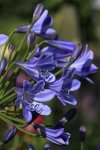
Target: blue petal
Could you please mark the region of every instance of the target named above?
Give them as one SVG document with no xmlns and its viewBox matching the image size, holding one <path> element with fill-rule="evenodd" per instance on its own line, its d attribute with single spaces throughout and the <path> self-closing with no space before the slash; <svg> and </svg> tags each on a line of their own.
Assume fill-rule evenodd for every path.
<svg viewBox="0 0 100 150">
<path fill-rule="evenodd" d="M 55 92 L 51 91 L 53 90 L 46 89 L 45 90 L 38 92 L 40 93 L 35 94 L 34 99 L 36 101 L 40 102 L 44 102 L 49 101 L 53 99 L 55 95 Z"/>
<path fill-rule="evenodd" d="M 21 88 L 15 87 L 14 86 L 14 91 L 19 95 L 23 95 L 23 90 Z"/>
<path fill-rule="evenodd" d="M 48 40 L 45 42 L 51 46 L 56 47 L 56 48 L 65 50 L 69 52 L 73 52 L 74 48 L 75 50 L 76 44 L 72 42 L 63 41 L 49 40 Z"/>
<path fill-rule="evenodd" d="M 17 96 L 17 99 L 15 101 L 16 106 L 19 107 L 22 100 L 21 96 Z"/>
<path fill-rule="evenodd" d="M 0 34 L 0 46 L 6 43 L 8 39 L 8 36 L 4 34 Z"/>
<path fill-rule="evenodd" d="M 34 92 L 38 93 L 39 91 L 44 89 L 45 83 L 43 80 L 38 81 L 36 84 L 34 84 L 31 90 Z"/>
<path fill-rule="evenodd" d="M 28 80 L 24 80 L 23 83 L 23 87 L 25 91 L 28 90 L 30 90 L 31 86 L 31 84 Z"/>
<path fill-rule="evenodd" d="M 61 91 L 63 82 L 63 79 L 61 78 L 59 79 L 54 82 L 50 84 L 49 83 L 49 88 L 54 91 Z"/>
<path fill-rule="evenodd" d="M 42 77 L 42 79 L 46 81 L 44 82 L 50 83 L 54 82 L 56 78 L 55 75 L 50 72 L 46 71 L 42 71 L 41 73 L 40 71 L 40 80 Z"/>
<path fill-rule="evenodd" d="M 16 65 L 18 66 L 31 76 L 32 78 L 37 79 L 39 78 L 39 74 L 38 70 L 33 67 L 35 67 L 34 64 L 30 63 L 22 62 L 17 62 Z"/>
<path fill-rule="evenodd" d="M 71 95 L 68 94 L 63 92 L 59 92 L 59 95 L 58 93 L 57 98 L 61 101 L 64 106 L 66 105 L 66 103 L 73 105 L 76 105 L 77 103 L 76 99 Z"/>
<path fill-rule="evenodd" d="M 58 137 L 64 132 L 64 128 L 56 129 L 54 129 L 46 128 L 46 135 L 49 136 L 54 137 L 54 138 Z"/>
<path fill-rule="evenodd" d="M 38 113 L 39 114 L 44 115 L 48 115 L 52 112 L 51 111 L 50 107 L 41 103 L 37 102 L 33 101 L 35 102 L 28 104 L 30 105 L 25 108 L 30 111 L 34 111 Z"/>
<path fill-rule="evenodd" d="M 32 120 L 32 113 L 24 108 L 23 109 L 23 115 L 27 123 L 30 123 Z"/>
<path fill-rule="evenodd" d="M 25 25 L 27 26 L 23 26 L 16 29 L 16 32 L 22 33 L 26 33 L 30 26 L 31 25 Z"/>
<path fill-rule="evenodd" d="M 70 91 L 74 91 L 80 88 L 81 84 L 81 82 L 79 80 L 75 79 L 66 79 L 65 81 L 64 79 L 63 85 L 63 89 L 69 89 Z"/>
</svg>

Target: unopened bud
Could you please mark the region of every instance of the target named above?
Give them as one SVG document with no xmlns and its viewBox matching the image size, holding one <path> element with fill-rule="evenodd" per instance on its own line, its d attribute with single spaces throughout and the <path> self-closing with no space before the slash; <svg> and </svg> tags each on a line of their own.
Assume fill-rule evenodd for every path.
<svg viewBox="0 0 100 150">
<path fill-rule="evenodd" d="M 86 136 L 86 126 L 81 126 L 79 130 L 81 142 L 82 140 L 84 143 Z"/>
<path fill-rule="evenodd" d="M 44 150 L 51 150 L 51 148 L 49 144 L 45 144 L 44 146 Z"/>
<path fill-rule="evenodd" d="M 41 3 L 37 5 L 34 11 L 33 16 L 33 20 L 37 20 L 41 15 L 43 11 L 44 7 L 45 6 Z"/>
<path fill-rule="evenodd" d="M 62 128 L 63 128 L 64 124 L 68 122 L 75 116 L 77 111 L 76 108 L 73 108 L 68 111 L 66 113 L 59 121 L 57 121 L 54 127 L 55 129 Z"/>
<path fill-rule="evenodd" d="M 16 134 L 17 131 L 15 127 L 14 126 L 10 128 L 9 128 L 5 133 L 2 140 L 3 140 L 3 144 L 7 144 L 11 139 L 13 139 Z"/>
<path fill-rule="evenodd" d="M 1 63 L 0 70 L 0 74 L 1 76 L 4 71 L 6 67 L 7 63 L 7 62 L 6 58 L 3 58 Z"/>
<path fill-rule="evenodd" d="M 29 146 L 29 150 L 35 150 L 34 146 L 31 144 Z"/>
<path fill-rule="evenodd" d="M 13 44 L 10 44 L 8 48 L 9 51 L 12 52 L 14 51 L 15 47 Z"/>
<path fill-rule="evenodd" d="M 34 42 L 35 38 L 35 35 L 32 33 L 30 33 L 27 38 L 27 44 L 30 45 Z"/>
</svg>

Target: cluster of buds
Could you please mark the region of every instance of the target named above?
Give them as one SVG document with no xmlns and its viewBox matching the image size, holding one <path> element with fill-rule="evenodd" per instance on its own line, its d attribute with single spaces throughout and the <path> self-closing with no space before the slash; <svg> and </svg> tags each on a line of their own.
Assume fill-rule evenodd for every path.
<svg viewBox="0 0 100 150">
<path fill-rule="evenodd" d="M 50 128 L 35 122 L 38 117 L 43 115 L 48 116 L 52 113 L 52 109 L 46 102 L 54 100 L 55 96 L 62 105 L 62 107 L 66 107 L 67 104 L 72 105 L 77 105 L 77 100 L 72 94 L 72 92 L 79 89 L 81 85 L 81 83 L 77 77 L 83 78 L 92 84 L 94 82 L 87 76 L 97 71 L 97 67 L 92 63 L 93 57 L 93 52 L 89 49 L 87 43 L 86 45 L 78 44 L 74 42 L 66 41 L 61 40 L 55 29 L 51 28 L 53 22 L 53 18 L 48 14 L 48 10 L 44 8 L 43 4 L 38 4 L 34 10 L 32 19 L 31 24 L 16 28 L 9 36 L 4 34 L 0 34 L 0 47 L 3 47 L 0 56 L 0 118 L 8 124 L 13 126 L 5 132 L 2 142 L 4 144 L 9 142 L 16 134 L 18 129 L 26 133 L 31 134 L 25 131 L 25 129 L 28 125 L 32 125 L 32 127 L 36 130 L 36 134 L 45 138 L 51 142 L 58 145 L 69 145 L 70 133 L 66 132 L 64 128 L 65 124 L 69 122 L 76 114 L 76 109 L 74 108 L 70 109 L 67 113 Z M 24 35 L 22 42 L 19 45 L 17 49 L 11 42 L 13 35 L 23 33 Z M 16 82 L 21 74 L 22 71 L 24 71 L 25 75 L 22 80 L 21 86 Z M 36 37 L 42 37 L 44 40 L 34 46 L 34 44 Z M 84 142 L 85 137 L 83 133 L 83 128 L 80 129 L 81 138 Z M 51 150 L 50 146 L 45 145 L 44 150 Z M 23 54 L 23 46 L 25 42 L 27 45 L 26 49 Z M 6 52 L 8 48 L 9 53 L 9 57 L 6 59 Z M 34 150 L 34 146 L 30 145 L 30 150 Z"/>
</svg>

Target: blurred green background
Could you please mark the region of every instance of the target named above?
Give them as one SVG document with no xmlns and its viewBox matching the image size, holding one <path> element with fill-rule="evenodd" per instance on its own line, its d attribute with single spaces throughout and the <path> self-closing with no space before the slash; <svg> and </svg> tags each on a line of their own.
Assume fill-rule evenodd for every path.
<svg viewBox="0 0 100 150">
<path fill-rule="evenodd" d="M 100 0 L 27 0 L 16 0 L 18 1 L 10 0 L 0 0 L 0 34 L 3 33 L 9 35 L 11 31 L 17 27 L 27 24 L 31 21 L 32 14 L 35 7 L 41 1 L 49 11 L 49 12 L 54 18 L 54 24 L 53 26 L 60 35 L 62 39 L 66 39 L 80 43 L 80 42 L 85 43 L 89 43 L 89 47 L 94 51 L 94 62 L 99 68 L 100 64 Z M 56 150 L 79 150 L 80 148 L 79 129 L 80 125 L 85 124 L 87 128 L 87 136 L 85 144 L 85 150 L 95 150 L 96 146 L 100 144 L 100 72 L 98 68 L 98 71 L 95 75 L 91 75 L 91 78 L 94 80 L 95 84 L 91 85 L 84 80 L 81 79 L 82 83 L 82 86 L 79 91 L 74 93 L 78 101 L 78 105 L 76 107 L 78 110 L 76 117 L 70 122 L 66 125 L 66 130 L 72 134 L 69 146 L 65 147 L 58 147 L 51 143 L 52 150 L 58 149 Z M 43 150 L 43 145 L 48 142 L 45 139 L 32 137 L 21 133 L 15 137 L 12 141 L 5 146 L 1 147 L 2 150 L 27 150 L 30 143 L 34 144 L 36 150 Z M 70 108 L 69 104 L 66 108 L 60 107 L 60 103 L 56 100 L 49 103 L 53 111 L 51 116 L 44 118 L 44 124 L 52 124 L 60 118 L 64 112 Z M 7 126 L 0 120 L 0 138 L 1 138 Z"/>
</svg>

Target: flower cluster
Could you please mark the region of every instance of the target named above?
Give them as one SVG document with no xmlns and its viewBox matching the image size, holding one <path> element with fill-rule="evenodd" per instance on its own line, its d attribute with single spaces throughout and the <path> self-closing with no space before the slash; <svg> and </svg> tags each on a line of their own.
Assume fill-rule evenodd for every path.
<svg viewBox="0 0 100 150">
<path fill-rule="evenodd" d="M 3 52 L 0 57 L 0 77 L 1 75 L 0 82 L 0 98 L 1 100 L 0 105 L 3 110 L 6 107 L 10 108 L 10 105 L 14 105 L 13 103 L 15 100 L 15 108 L 16 106 L 15 113 L 18 109 L 18 114 L 20 117 L 22 112 L 25 120 L 21 121 L 21 120 L 17 115 L 17 120 L 8 115 L 8 116 L 0 111 L 1 119 L 4 117 L 6 122 L 10 119 L 10 123 L 15 126 L 8 130 L 3 139 L 3 143 L 7 143 L 9 140 L 15 136 L 16 132 L 15 127 L 19 130 L 23 127 L 25 127 L 31 124 L 38 134 L 44 138 L 58 145 L 69 145 L 69 140 L 71 135 L 64 130 L 64 126 L 66 122 L 70 121 L 76 113 L 76 109 L 72 109 L 66 113 L 64 117 L 60 120 L 51 128 L 49 128 L 40 124 L 35 124 L 34 121 L 39 115 L 43 115 L 47 116 L 51 114 L 52 110 L 47 104 L 48 101 L 54 101 L 56 96 L 64 108 L 68 104 L 73 105 L 77 105 L 77 100 L 72 94 L 72 92 L 79 89 L 82 83 L 78 80 L 80 76 L 92 84 L 93 82 L 88 76 L 97 71 L 97 67 L 92 63 L 93 57 L 93 52 L 89 49 L 87 44 L 83 45 L 72 42 L 65 40 L 66 41 L 61 40 L 55 30 L 50 27 L 53 23 L 53 17 L 48 15 L 48 10 L 44 9 L 43 4 L 38 4 L 34 11 L 32 20 L 31 24 L 20 27 L 14 30 L 12 34 L 9 36 L 0 33 L 0 46 L 4 46 Z M 22 42 L 18 48 L 14 48 L 14 46 L 10 44 L 11 37 L 12 39 L 13 34 L 24 33 L 24 38 Z M 20 72 L 22 70 L 29 76 L 23 82 L 22 87 L 16 86 L 15 83 L 16 77 Z M 20 60 L 18 56 L 21 54 L 22 46 L 26 41 L 27 45 L 27 49 Z M 35 44 L 35 49 L 32 44 L 35 42 L 36 37 L 41 37 L 45 39 L 42 42 Z M 5 52 L 8 47 L 10 55 L 8 61 L 5 57 Z M 12 76 L 11 74 L 8 82 L 7 77 L 12 68 Z M 31 144 L 29 149 L 33 150 L 34 148 Z M 19 122 L 24 124 L 22 126 L 15 122 Z M 15 51 L 13 50 L 16 49 L 14 56 L 11 54 Z M 6 85 L 4 88 L 4 84 Z"/>
</svg>

